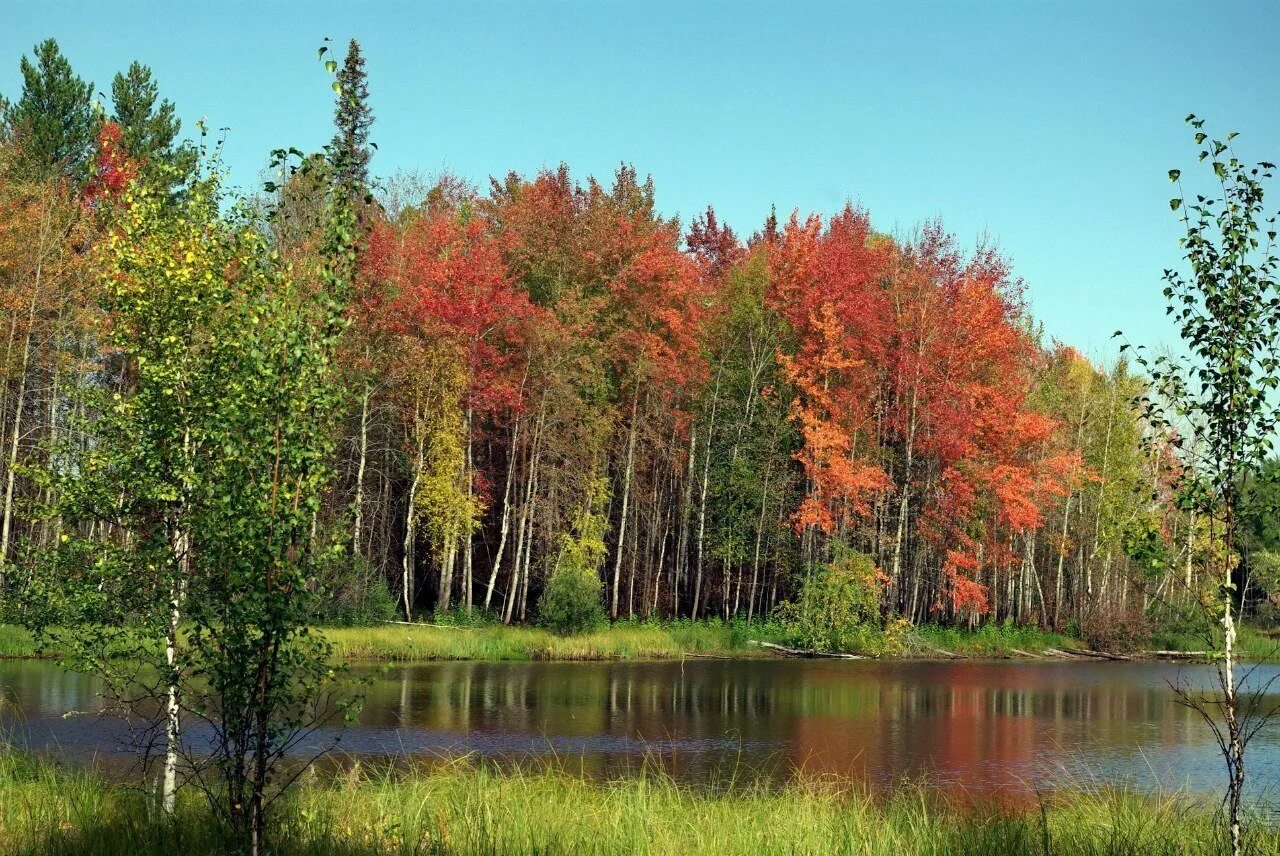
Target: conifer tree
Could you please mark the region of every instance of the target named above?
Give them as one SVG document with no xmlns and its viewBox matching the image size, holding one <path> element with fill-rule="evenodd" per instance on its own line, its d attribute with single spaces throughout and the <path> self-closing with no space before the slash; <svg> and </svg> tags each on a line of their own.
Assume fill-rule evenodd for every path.
<svg viewBox="0 0 1280 856">
<path fill-rule="evenodd" d="M 336 131 L 332 145 L 333 150 L 346 153 L 346 159 L 338 168 L 337 185 L 347 190 L 350 195 L 364 195 L 367 191 L 371 153 L 369 132 L 375 118 L 368 103 L 368 89 L 364 58 L 359 43 L 352 39 L 342 68 L 337 72 L 338 95 L 335 116 Z"/>
<path fill-rule="evenodd" d="M 188 146 L 174 146 L 181 128 L 174 104 L 167 99 L 160 99 L 157 85 L 149 67 L 133 61 L 127 71 L 115 74 L 112 85 L 113 120 L 122 130 L 124 148 L 134 160 L 143 164 L 169 164 L 176 167 L 179 175 L 189 170 L 194 164 L 194 151 Z"/>
<path fill-rule="evenodd" d="M 54 39 L 47 39 L 34 47 L 34 61 L 24 56 L 20 63 L 23 84 L 20 98 L 3 110 L 4 135 L 21 140 L 21 167 L 33 177 L 41 179 L 62 175 L 76 179 L 82 178 L 94 147 L 97 123 L 92 101 L 93 85 L 76 75 Z"/>
</svg>

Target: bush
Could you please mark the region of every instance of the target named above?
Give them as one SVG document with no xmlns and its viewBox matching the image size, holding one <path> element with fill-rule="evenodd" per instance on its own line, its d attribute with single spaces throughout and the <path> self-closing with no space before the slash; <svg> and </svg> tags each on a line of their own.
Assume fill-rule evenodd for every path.
<svg viewBox="0 0 1280 856">
<path fill-rule="evenodd" d="M 594 568 L 586 568 L 573 562 L 558 562 L 548 579 L 538 603 L 538 624 L 555 632 L 566 634 L 579 633 L 599 628 L 605 622 L 605 614 L 600 601 L 603 586 Z"/>
<path fill-rule="evenodd" d="M 1123 652 L 1136 650 L 1145 647 L 1151 639 L 1152 631 L 1150 624 L 1141 610 L 1097 609 L 1086 615 L 1080 624 L 1080 636 L 1091 649 L 1113 652 Z"/>
<path fill-rule="evenodd" d="M 321 562 L 319 577 L 326 596 L 319 600 L 320 607 L 315 618 L 316 623 L 334 626 L 353 626 L 377 624 L 396 619 L 399 615 L 399 604 L 392 594 L 384 577 L 365 562 L 343 556 Z"/>
<path fill-rule="evenodd" d="M 562 535 L 559 555 L 538 602 L 538 623 L 547 629 L 566 634 L 582 632 L 597 628 L 606 621 L 601 601 L 603 585 L 598 573 L 606 552 L 604 537 L 607 521 L 599 509 L 607 505 L 607 484 L 598 479 L 592 486 L 588 501 L 575 520 L 574 533 Z"/>
<path fill-rule="evenodd" d="M 1272 625 L 1280 624 L 1280 554 L 1265 550 L 1255 550 L 1248 555 L 1248 577 L 1250 584 L 1249 588 L 1245 593 L 1246 597 L 1251 597 L 1252 602 L 1246 605 L 1251 606 L 1258 620 L 1263 624 Z"/>
<path fill-rule="evenodd" d="M 779 606 L 778 616 L 787 628 L 787 635 L 794 643 L 810 649 L 838 652 L 860 651 L 879 646 L 881 642 L 879 607 L 880 587 L 874 562 L 868 555 L 844 550 L 829 563 L 813 569 L 802 584 L 796 598 Z"/>
</svg>

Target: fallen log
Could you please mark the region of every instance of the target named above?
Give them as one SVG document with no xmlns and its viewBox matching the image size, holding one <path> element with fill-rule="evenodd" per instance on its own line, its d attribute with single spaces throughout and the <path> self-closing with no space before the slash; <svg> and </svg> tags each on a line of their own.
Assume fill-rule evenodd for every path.
<svg viewBox="0 0 1280 856">
<path fill-rule="evenodd" d="M 1084 649 L 1073 649 L 1069 652 L 1054 648 L 1048 650 L 1072 656 L 1080 656 L 1117 661 L 1131 661 L 1133 658 L 1129 656 L 1114 653 Z"/>
<path fill-rule="evenodd" d="M 810 649 L 799 649 L 757 640 L 746 640 L 751 644 L 779 652 L 789 656 L 809 658 L 823 658 L 857 660 L 870 659 L 861 655 L 832 652 L 827 652 Z"/>
<path fill-rule="evenodd" d="M 1045 649 L 1045 653 L 1054 656 L 1061 658 L 1074 659 L 1078 658 L 1080 655 L 1074 651 L 1066 651 L 1061 649 L 1049 647 Z"/>
<path fill-rule="evenodd" d="M 1210 652 L 1204 651 L 1151 650 L 1143 652 L 1145 655 L 1159 659 L 1184 660 L 1191 660 L 1210 657 Z"/>
<path fill-rule="evenodd" d="M 426 622 L 410 622 L 394 620 L 385 620 L 380 623 L 387 625 L 394 625 L 412 627 L 426 627 L 473 632 L 477 628 L 438 624 Z"/>
<path fill-rule="evenodd" d="M 921 647 L 951 659 L 970 659 L 964 655 L 939 648 L 921 640 L 915 640 L 917 645 Z"/>
</svg>

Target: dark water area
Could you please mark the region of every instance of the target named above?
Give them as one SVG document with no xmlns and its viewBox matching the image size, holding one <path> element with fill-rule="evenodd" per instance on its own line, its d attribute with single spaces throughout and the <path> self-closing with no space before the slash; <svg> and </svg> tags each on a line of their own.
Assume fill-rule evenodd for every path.
<svg viewBox="0 0 1280 856">
<path fill-rule="evenodd" d="M 338 762 L 426 764 L 469 754 L 512 764 L 552 763 L 606 777 L 657 764 L 681 781 L 698 784 L 765 778 L 778 781 L 802 773 L 845 777 L 877 788 L 915 779 L 977 793 L 1036 791 L 1074 783 L 1123 785 L 1143 789 L 1221 791 L 1224 773 L 1211 733 L 1196 713 L 1179 704 L 1170 683 L 1212 686 L 1213 667 L 1162 663 L 1076 662 L 695 661 L 653 663 L 432 663 L 373 671 L 363 712 L 337 743 Z M 127 756 L 120 720 L 97 715 L 104 707 L 95 681 L 44 662 L 0 662 L 0 686 L 6 700 L 0 720 L 10 742 L 60 758 L 111 767 Z M 1254 737 L 1249 756 L 1250 791 L 1273 805 L 1280 790 L 1280 718 L 1273 719 Z M 1277 675 L 1277 665 L 1263 665 L 1250 676 L 1255 687 Z M 1279 680 L 1262 702 L 1280 708 Z"/>
</svg>

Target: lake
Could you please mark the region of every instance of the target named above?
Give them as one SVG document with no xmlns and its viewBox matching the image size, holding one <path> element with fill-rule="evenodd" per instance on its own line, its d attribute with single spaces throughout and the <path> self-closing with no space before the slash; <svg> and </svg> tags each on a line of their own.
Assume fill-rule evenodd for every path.
<svg viewBox="0 0 1280 856">
<path fill-rule="evenodd" d="M 1142 788 L 1221 790 L 1223 771 L 1211 734 L 1196 713 L 1180 705 L 1169 685 L 1180 680 L 1207 687 L 1213 681 L 1213 667 L 1152 662 L 940 662 L 693 660 L 655 663 L 429 663 L 366 672 L 373 676 L 364 710 L 337 745 L 341 758 L 379 762 L 431 761 L 472 753 L 506 763 L 553 761 L 590 774 L 613 775 L 657 763 L 682 781 L 700 784 L 759 778 L 783 780 L 797 771 L 855 779 L 876 787 L 917 779 L 978 792 L 1035 790 L 1072 782 L 1123 783 Z M 11 742 L 73 761 L 95 760 L 106 767 L 125 756 L 119 720 L 97 715 L 104 707 L 94 679 L 64 672 L 47 661 L 0 662 L 0 682 L 6 698 L 2 722 Z M 1271 800 L 1280 781 L 1280 722 L 1277 717 L 1254 738 L 1249 757 L 1251 792 Z M 1264 665 L 1253 674 L 1255 685 L 1277 675 L 1277 665 Z M 1263 703 L 1280 707 L 1280 680 Z"/>
</svg>

